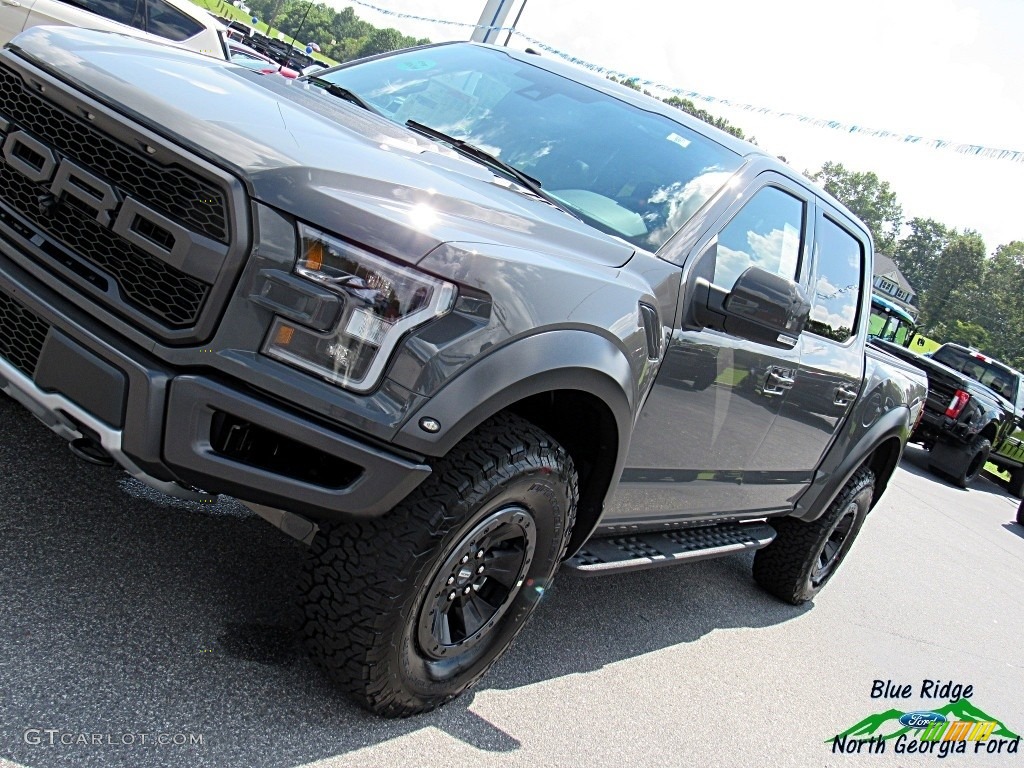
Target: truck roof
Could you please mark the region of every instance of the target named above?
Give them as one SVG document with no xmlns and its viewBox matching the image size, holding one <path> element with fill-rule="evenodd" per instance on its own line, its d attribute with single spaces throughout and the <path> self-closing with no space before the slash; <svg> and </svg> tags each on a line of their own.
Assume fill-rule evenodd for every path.
<svg viewBox="0 0 1024 768">
<path fill-rule="evenodd" d="M 891 301 L 873 292 L 872 297 L 872 302 L 878 305 L 890 313 L 897 316 L 902 320 L 912 325 L 916 324 L 913 318 L 908 312 Z"/>
</svg>

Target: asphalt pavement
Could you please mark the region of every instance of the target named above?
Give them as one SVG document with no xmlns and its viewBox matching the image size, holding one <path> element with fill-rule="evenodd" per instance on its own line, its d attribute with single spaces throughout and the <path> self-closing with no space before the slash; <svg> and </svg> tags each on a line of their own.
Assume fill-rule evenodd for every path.
<svg viewBox="0 0 1024 768">
<path fill-rule="evenodd" d="M 87 465 L 72 457 L 65 444 L 12 402 L 0 396 L 0 766 L 110 766 L 114 768 L 233 766 L 904 766 L 933 764 L 938 755 L 896 754 L 890 741 L 884 754 L 834 752 L 832 736 L 883 710 L 935 709 L 946 701 L 921 697 L 925 680 L 971 687 L 970 703 L 1017 733 L 1024 732 L 1024 665 L 1020 653 L 1024 614 L 1024 528 L 1013 522 L 1017 502 L 989 478 L 964 492 L 927 474 L 925 454 L 912 446 L 840 572 L 811 605 L 793 609 L 760 591 L 750 577 L 751 555 L 742 555 L 652 571 L 589 580 L 562 574 L 517 643 L 474 692 L 431 714 L 399 721 L 379 720 L 348 703 L 296 649 L 293 583 L 304 549 L 230 499 L 199 506 L 162 497 L 113 470 Z M 947 757 L 939 765 L 1024 766 L 1021 754 L 973 752 Z M 876 680 L 911 689 L 908 699 L 871 698 Z"/>
</svg>

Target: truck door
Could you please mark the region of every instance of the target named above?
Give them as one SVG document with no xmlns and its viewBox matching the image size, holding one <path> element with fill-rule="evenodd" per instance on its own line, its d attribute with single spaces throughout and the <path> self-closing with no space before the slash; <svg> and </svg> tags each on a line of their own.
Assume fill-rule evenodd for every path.
<svg viewBox="0 0 1024 768">
<path fill-rule="evenodd" d="M 755 459 L 797 376 L 800 349 L 784 350 L 731 336 L 715 330 L 683 331 L 678 316 L 666 356 L 634 431 L 625 469 L 614 501 L 605 516 L 605 523 L 649 523 L 667 519 L 695 518 L 772 509 L 773 503 L 765 490 L 780 482 L 772 473 L 756 469 Z M 756 265 L 796 281 L 807 259 L 813 197 L 787 185 L 784 176 L 762 173 L 752 186 L 732 204 L 692 251 L 704 268 L 707 253 L 713 260 L 713 283 L 729 289 L 746 267 Z"/>
<path fill-rule="evenodd" d="M 811 481 L 815 470 L 859 395 L 864 369 L 864 341 L 868 314 L 861 305 L 871 299 L 866 265 L 866 241 L 846 219 L 830 208 L 820 204 L 815 217 L 811 286 L 812 309 L 809 321 L 800 339 L 800 364 L 795 384 L 755 458 L 755 467 L 787 480 L 772 489 L 773 501 L 791 504 Z"/>
</svg>

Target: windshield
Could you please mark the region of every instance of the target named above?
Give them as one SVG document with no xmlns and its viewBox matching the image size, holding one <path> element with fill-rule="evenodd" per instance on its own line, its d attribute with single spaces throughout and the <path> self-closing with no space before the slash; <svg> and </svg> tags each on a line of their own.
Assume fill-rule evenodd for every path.
<svg viewBox="0 0 1024 768">
<path fill-rule="evenodd" d="M 962 373 L 972 379 L 986 386 L 1012 403 L 1014 403 L 1019 384 L 1017 375 L 1010 369 L 994 361 L 951 346 L 944 346 L 932 354 L 932 359 Z"/>
<path fill-rule="evenodd" d="M 594 226 L 655 252 L 723 185 L 742 163 L 742 156 L 672 120 L 631 105 L 592 88 L 515 59 L 498 50 L 469 46 L 450 45 L 404 52 L 318 75 L 321 80 L 342 86 L 399 124 L 413 120 L 480 148 L 539 181 L 544 192 Z"/>
<path fill-rule="evenodd" d="M 877 298 L 872 298 L 871 313 L 868 333 L 870 337 L 877 338 L 906 346 L 915 327 L 914 323 L 903 312 L 886 306 L 877 300 Z"/>
</svg>

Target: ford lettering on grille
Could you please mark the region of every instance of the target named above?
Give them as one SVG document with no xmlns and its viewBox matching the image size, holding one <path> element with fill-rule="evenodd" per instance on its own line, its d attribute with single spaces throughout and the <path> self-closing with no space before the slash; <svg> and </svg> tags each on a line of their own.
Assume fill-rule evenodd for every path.
<svg viewBox="0 0 1024 768">
<path fill-rule="evenodd" d="M 204 170 L 196 160 L 110 115 L 94 120 L 90 107 L 73 107 L 62 93 L 48 99 L 42 88 L 30 88 L 22 77 L 0 62 L 0 227 L 26 243 L 19 253 L 82 294 L 130 318 L 155 335 L 171 341 L 195 341 L 207 334 L 230 280 L 226 267 L 243 246 L 232 242 L 229 200 L 234 183 L 214 169 Z"/>
<path fill-rule="evenodd" d="M 121 196 L 114 187 L 67 158 L 63 158 L 39 140 L 22 130 L 14 130 L 3 137 L 2 154 L 7 164 L 31 182 L 46 185 L 53 202 L 59 204 L 62 195 L 68 195 L 91 210 L 97 223 L 112 230 L 130 243 L 205 282 L 213 283 L 224 259 L 226 249 L 190 231 L 135 199 Z M 51 213 L 54 206 L 43 195 L 39 202 Z"/>
</svg>

